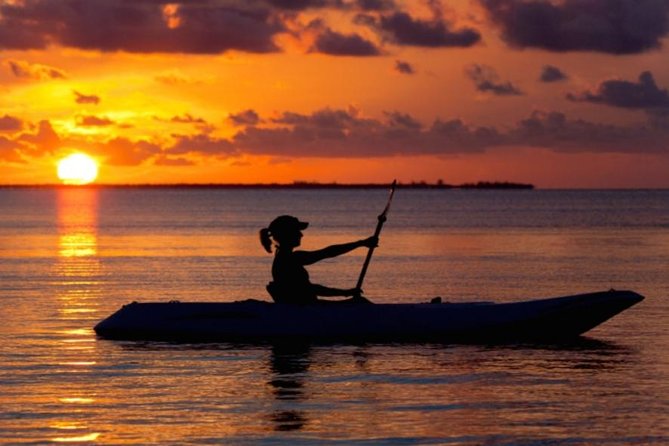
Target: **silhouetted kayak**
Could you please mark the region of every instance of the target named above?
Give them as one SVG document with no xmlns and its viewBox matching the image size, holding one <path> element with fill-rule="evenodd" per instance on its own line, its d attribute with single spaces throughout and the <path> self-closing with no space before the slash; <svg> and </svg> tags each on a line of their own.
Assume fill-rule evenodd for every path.
<svg viewBox="0 0 669 446">
<path fill-rule="evenodd" d="M 490 342 L 559 340 L 579 336 L 633 305 L 643 300 L 643 296 L 631 291 L 610 291 L 511 303 L 342 304 L 299 306 L 252 300 L 228 303 L 130 303 L 96 325 L 95 330 L 101 337 L 113 339 L 189 341 L 235 341 L 250 342 L 275 341 L 285 339 L 321 340 L 339 342 L 380 341 Z"/>
</svg>

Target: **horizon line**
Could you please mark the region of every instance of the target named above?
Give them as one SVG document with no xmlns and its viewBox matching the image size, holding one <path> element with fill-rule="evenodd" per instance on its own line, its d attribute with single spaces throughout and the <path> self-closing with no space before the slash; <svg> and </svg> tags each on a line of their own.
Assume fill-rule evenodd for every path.
<svg viewBox="0 0 669 446">
<path fill-rule="evenodd" d="M 75 184 L 51 183 L 16 184 L 0 184 L 0 188 L 70 188 L 74 189 L 79 188 L 195 188 L 217 188 L 242 189 L 246 188 L 281 189 L 385 189 L 390 187 L 390 183 L 367 182 L 357 183 L 324 182 L 312 181 L 295 181 L 290 183 L 271 182 L 267 183 L 92 183 L 79 185 Z M 425 189 L 519 189 L 530 190 L 536 188 L 534 184 L 505 181 L 482 181 L 457 184 L 451 184 L 440 181 L 431 184 L 425 181 L 398 182 L 397 186 L 402 188 Z"/>
<path fill-rule="evenodd" d="M 168 189 L 172 188 L 197 189 L 386 189 L 390 187 L 390 183 L 378 183 L 372 182 L 356 183 L 321 182 L 295 181 L 291 183 L 151 183 L 92 183 L 80 185 L 57 183 L 32 183 L 0 184 L 0 189 L 47 189 L 51 188 L 74 189 L 102 189 L 106 188 L 129 189 Z M 473 183 L 450 184 L 441 182 L 433 183 L 422 181 L 402 182 L 397 181 L 397 187 L 407 189 L 438 189 L 443 190 L 456 189 L 493 190 L 497 189 L 504 190 L 638 190 L 669 190 L 668 186 L 660 187 L 637 186 L 615 187 L 562 186 L 556 187 L 538 187 L 530 183 L 520 183 L 505 181 L 481 181 Z"/>
</svg>

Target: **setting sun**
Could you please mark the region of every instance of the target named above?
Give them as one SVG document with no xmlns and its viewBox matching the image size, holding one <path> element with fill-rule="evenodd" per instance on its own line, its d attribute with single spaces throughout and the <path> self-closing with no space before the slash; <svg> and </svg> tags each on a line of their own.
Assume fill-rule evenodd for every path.
<svg viewBox="0 0 669 446">
<path fill-rule="evenodd" d="M 88 155 L 81 153 L 75 153 L 64 158 L 58 162 L 58 178 L 63 181 L 64 184 L 81 185 L 90 183 L 96 179 L 98 172 L 98 166 L 96 161 Z"/>
</svg>

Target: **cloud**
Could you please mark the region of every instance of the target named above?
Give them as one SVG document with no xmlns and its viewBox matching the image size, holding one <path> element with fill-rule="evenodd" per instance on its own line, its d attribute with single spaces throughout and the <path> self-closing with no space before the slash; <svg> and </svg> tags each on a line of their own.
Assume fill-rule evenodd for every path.
<svg viewBox="0 0 669 446">
<path fill-rule="evenodd" d="M 653 128 L 649 126 L 639 126 L 627 127 L 609 124 L 595 123 L 579 119 L 568 119 L 565 114 L 558 112 L 552 112 L 534 111 L 530 117 L 520 121 L 506 136 L 509 142 L 513 144 L 548 148 L 557 152 L 571 152 L 636 153 L 640 152 L 651 153 L 669 153 L 669 131 L 661 128 Z"/>
<path fill-rule="evenodd" d="M 156 75 L 154 78 L 156 81 L 167 85 L 184 85 L 197 84 L 201 82 L 181 73 L 177 71 L 169 71 Z"/>
<path fill-rule="evenodd" d="M 61 139 L 47 120 L 43 120 L 38 123 L 36 133 L 24 133 L 19 136 L 16 141 L 22 144 L 23 148 L 27 148 L 28 152 L 41 154 L 44 153 L 52 153 L 61 146 Z"/>
<path fill-rule="evenodd" d="M 639 53 L 660 47 L 662 38 L 669 33 L 669 2 L 662 0 L 574 0 L 548 1 L 525 0 L 478 0 L 488 12 L 491 20 L 500 30 L 502 37 L 509 45 L 519 48 L 538 48 L 550 51 L 562 52 L 569 51 L 591 51 L 615 54 L 630 54 Z"/>
<path fill-rule="evenodd" d="M 114 121 L 110 120 L 109 118 L 103 117 L 99 117 L 92 115 L 82 116 L 78 117 L 77 121 L 77 125 L 82 126 L 106 126 L 113 125 Z"/>
<path fill-rule="evenodd" d="M 164 154 L 169 155 L 199 154 L 204 156 L 227 157 L 238 155 L 237 149 L 231 144 L 229 140 L 216 138 L 206 134 L 194 135 L 196 136 L 177 135 L 173 135 L 176 141 L 172 146 L 165 149 Z"/>
<path fill-rule="evenodd" d="M 312 52 L 317 52 L 335 56 L 376 56 L 382 54 L 374 43 L 364 38 L 357 34 L 344 34 L 336 32 L 329 28 L 325 28 L 318 35 L 310 50 Z"/>
<path fill-rule="evenodd" d="M 622 80 L 608 80 L 601 82 L 593 91 L 586 91 L 579 94 L 567 93 L 567 99 L 578 102 L 587 102 L 606 105 L 614 107 L 633 109 L 642 109 L 651 112 L 669 112 L 669 92 L 665 89 L 660 89 L 657 85 L 651 72 L 645 71 L 640 74 L 637 82 L 633 82 Z"/>
<path fill-rule="evenodd" d="M 163 118 L 159 116 L 154 116 L 154 120 L 166 123 L 181 125 L 192 125 L 201 131 L 205 133 L 209 133 L 215 130 L 215 127 L 203 118 L 194 116 L 189 113 L 185 113 L 181 115 L 175 115 L 170 118 Z"/>
<path fill-rule="evenodd" d="M 249 3 L 232 1 L 218 2 L 197 1 L 168 3 L 160 1 L 89 0 L 24 0 L 20 2 L 4 3 L 0 7 L 0 49 L 42 49 L 51 44 L 90 50 L 147 53 L 155 52 L 213 54 L 234 50 L 257 53 L 273 52 L 278 50 L 273 41 L 275 35 L 285 30 L 279 16 L 264 2 Z"/>
<path fill-rule="evenodd" d="M 23 163 L 25 162 L 19 153 L 20 145 L 14 141 L 10 139 L 0 135 L 0 161 L 19 163 Z"/>
<path fill-rule="evenodd" d="M 7 115 L 3 115 L 5 116 L 0 117 L 0 132 L 5 132 L 12 133 L 20 131 L 23 127 L 23 121 L 18 118 Z"/>
<path fill-rule="evenodd" d="M 359 9 L 365 11 L 387 11 L 392 10 L 397 8 L 397 5 L 394 0 L 355 0 L 355 6 Z"/>
<path fill-rule="evenodd" d="M 260 121 L 259 115 L 252 109 L 249 109 L 236 114 L 230 114 L 227 119 L 237 126 L 253 126 L 257 125 Z"/>
<path fill-rule="evenodd" d="M 488 92 L 498 96 L 514 96 L 523 95 L 523 92 L 509 81 L 500 81 L 497 72 L 490 66 L 478 64 L 473 64 L 466 67 L 465 72 L 466 76 L 473 81 L 478 91 L 483 92 Z"/>
<path fill-rule="evenodd" d="M 46 49 L 49 45 L 105 52 L 214 54 L 235 51 L 254 53 L 271 53 L 283 50 L 277 45 L 286 35 L 295 34 L 294 22 L 307 16 L 324 24 L 311 47 L 309 51 L 338 56 L 373 56 L 381 53 L 378 43 L 359 33 L 337 31 L 325 24 L 325 19 L 332 20 L 333 14 L 349 18 L 355 16 L 354 23 L 367 25 L 385 41 L 400 45 L 427 47 L 468 47 L 479 42 L 482 36 L 477 30 L 467 27 L 458 29 L 445 18 L 438 0 L 427 1 L 434 16 L 430 19 L 416 18 L 401 10 L 402 6 L 393 0 L 262 0 L 247 2 L 236 0 L 203 0 L 170 2 L 166 0 L 23 0 L 0 3 L 0 50 Z M 177 75 L 166 74 L 155 77 L 157 81 L 169 84 L 181 83 L 188 80 Z"/>
<path fill-rule="evenodd" d="M 460 153 L 480 151 L 495 138 L 496 131 L 462 124 L 458 125 L 437 121 L 430 127 L 424 127 L 418 120 L 407 114 L 399 112 L 386 112 L 384 120 L 362 117 L 357 110 L 322 109 L 310 114 L 286 112 L 272 120 L 273 125 L 269 127 L 248 127 L 239 131 L 230 141 L 241 153 L 259 154 L 280 157 L 357 157 Z"/>
<path fill-rule="evenodd" d="M 332 0 L 267 0 L 271 5 L 280 9 L 294 11 L 303 11 L 309 9 L 315 9 L 328 8 L 345 10 L 349 9 L 367 11 L 375 11 L 390 10 L 396 8 L 397 6 L 394 0 L 354 0 L 350 1 Z"/>
<path fill-rule="evenodd" d="M 150 158 L 160 153 L 162 149 L 157 145 L 144 140 L 134 141 L 125 138 L 118 137 L 105 142 L 93 144 L 89 149 L 92 153 L 105 158 L 104 164 L 112 166 L 132 166 L 141 164 Z"/>
<path fill-rule="evenodd" d="M 403 113 L 398 111 L 391 112 L 384 112 L 389 127 L 409 129 L 412 130 L 418 130 L 422 128 L 422 124 L 417 120 L 407 113 Z"/>
<path fill-rule="evenodd" d="M 194 124 L 202 124 L 207 125 L 208 123 L 202 118 L 198 118 L 194 117 L 188 113 L 181 115 L 173 116 L 169 121 L 175 123 Z"/>
<path fill-rule="evenodd" d="M 545 65 L 542 69 L 539 79 L 542 82 L 549 83 L 562 81 L 568 79 L 568 77 L 563 71 L 556 67 L 551 65 Z"/>
<path fill-rule="evenodd" d="M 161 137 L 161 143 L 117 137 L 110 140 L 97 140 L 103 135 L 60 137 L 46 120 L 36 125 L 24 124 L 30 131 L 14 135 L 0 136 L 0 158 L 20 162 L 24 159 L 54 152 L 61 147 L 77 147 L 106 160 L 105 165 L 138 165 L 152 160 L 156 165 L 169 166 L 190 165 L 200 159 L 244 159 L 244 155 L 260 155 L 282 160 L 298 158 L 358 158 L 402 156 L 439 156 L 481 153 L 501 147 L 535 147 L 563 153 L 648 153 L 669 155 L 669 126 L 656 115 L 650 115 L 645 125 L 622 125 L 601 123 L 570 117 L 558 111 L 535 111 L 525 118 L 504 127 L 481 126 L 456 118 L 422 122 L 404 111 L 387 111 L 377 118 L 366 116 L 357 108 L 339 109 L 326 108 L 308 113 L 285 111 L 271 117 L 259 117 L 242 125 L 228 138 L 202 132 L 195 135 L 172 134 L 168 143 Z"/>
<path fill-rule="evenodd" d="M 93 104 L 98 105 L 101 101 L 100 97 L 95 95 L 86 95 L 79 92 L 75 90 L 73 90 L 73 92 L 75 96 L 75 102 L 79 104 Z"/>
<path fill-rule="evenodd" d="M 162 166 L 192 166 L 196 164 L 196 163 L 190 160 L 180 157 L 176 158 L 172 158 L 164 156 L 159 156 L 154 162 L 155 165 Z"/>
<path fill-rule="evenodd" d="M 431 125 L 424 125 L 410 115 L 400 112 L 386 112 L 383 120 L 362 117 L 357 110 L 322 109 L 310 114 L 286 112 L 271 121 L 271 126 L 242 128 L 229 140 L 221 140 L 216 143 L 225 143 L 227 152 L 236 150 L 238 154 L 252 154 L 279 157 L 301 157 L 344 158 L 457 154 L 478 153 L 501 146 L 518 146 L 547 148 L 556 152 L 639 153 L 669 153 L 669 127 L 648 125 L 634 126 L 622 126 L 569 118 L 561 112 L 549 111 L 536 111 L 509 127 L 504 129 L 469 124 L 458 118 L 447 120 L 436 119 Z"/>
<path fill-rule="evenodd" d="M 134 141 L 124 138 L 116 138 L 106 141 L 95 141 L 88 138 L 84 139 L 75 135 L 71 137 L 62 137 L 56 133 L 49 121 L 41 120 L 36 127 L 32 124 L 26 125 L 33 131 L 23 133 L 12 139 L 0 136 L 0 152 L 5 151 L 4 155 L 0 153 L 0 158 L 7 159 L 10 155 L 13 161 L 22 162 L 22 156 L 33 157 L 40 157 L 46 154 L 52 154 L 62 147 L 76 147 L 89 153 L 105 159 L 105 165 L 119 166 L 137 165 L 162 152 L 159 145 L 142 140 Z M 8 155 L 8 151 L 15 153 Z"/>
<path fill-rule="evenodd" d="M 404 74 L 409 74 L 407 75 L 415 74 L 415 71 L 412 65 L 408 62 L 403 61 L 399 60 L 396 60 L 395 63 L 395 67 L 394 67 L 397 72 Z"/>
<path fill-rule="evenodd" d="M 59 79 L 65 79 L 67 76 L 64 71 L 54 67 L 25 61 L 13 60 L 9 59 L 6 63 L 14 75 L 20 78 L 40 80 Z"/>
<path fill-rule="evenodd" d="M 209 123 L 203 118 L 195 117 L 188 113 L 184 113 L 183 115 L 176 115 L 169 119 L 169 122 L 176 124 L 185 124 L 194 126 L 204 133 L 209 133 L 214 131 L 216 127 Z"/>
<path fill-rule="evenodd" d="M 381 34 L 387 41 L 402 46 L 412 46 L 436 48 L 441 47 L 468 47 L 478 43 L 481 39 L 480 32 L 471 28 L 466 28 L 459 30 L 452 30 L 451 25 L 440 17 L 436 17 L 430 20 L 415 19 L 405 12 L 399 11 L 390 14 L 382 14 L 378 17 L 368 14 L 359 14 L 354 21 L 359 24 L 363 24 L 371 27 Z"/>
</svg>

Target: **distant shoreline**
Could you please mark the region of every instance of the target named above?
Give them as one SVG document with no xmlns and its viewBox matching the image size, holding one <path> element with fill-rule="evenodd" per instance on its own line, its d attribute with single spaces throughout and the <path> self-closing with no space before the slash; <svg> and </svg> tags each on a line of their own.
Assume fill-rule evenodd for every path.
<svg viewBox="0 0 669 446">
<path fill-rule="evenodd" d="M 51 184 L 17 185 L 0 185 L 0 189 L 25 188 L 116 188 L 138 189 L 142 188 L 159 189 L 181 188 L 190 189 L 385 189 L 389 188 L 389 184 L 383 183 L 328 183 L 296 181 L 292 183 L 213 183 L 209 184 L 191 183 L 159 184 L 99 184 L 77 185 Z M 420 182 L 398 183 L 396 187 L 406 189 L 478 189 L 531 190 L 536 187 L 531 184 L 507 182 L 491 182 L 483 181 L 475 183 L 467 183 L 455 185 L 441 182 L 435 183 Z"/>
</svg>

